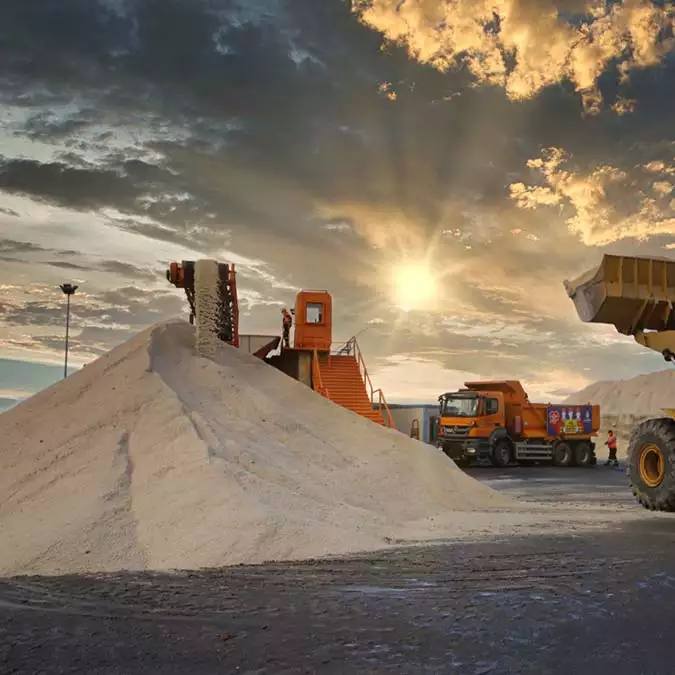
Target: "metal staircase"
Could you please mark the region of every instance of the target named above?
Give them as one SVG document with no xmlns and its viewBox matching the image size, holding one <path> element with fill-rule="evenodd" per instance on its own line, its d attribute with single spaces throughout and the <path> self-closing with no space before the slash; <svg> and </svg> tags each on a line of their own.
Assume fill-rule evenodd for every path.
<svg viewBox="0 0 675 675">
<path fill-rule="evenodd" d="M 313 352 L 313 386 L 314 390 L 339 405 L 383 426 L 393 427 L 393 421 L 382 390 L 373 388 L 361 351 L 355 338 L 351 339 L 337 350 L 326 353 Z"/>
</svg>

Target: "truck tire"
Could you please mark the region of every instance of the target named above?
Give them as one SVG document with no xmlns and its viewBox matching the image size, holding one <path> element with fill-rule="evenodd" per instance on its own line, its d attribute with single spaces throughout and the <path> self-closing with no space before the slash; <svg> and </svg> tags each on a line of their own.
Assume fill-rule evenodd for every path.
<svg viewBox="0 0 675 675">
<path fill-rule="evenodd" d="M 642 423 L 634 431 L 629 442 L 628 455 L 628 473 L 632 492 L 639 503 L 648 510 L 671 512 L 675 511 L 675 420 L 668 418 L 657 418 Z"/>
<path fill-rule="evenodd" d="M 590 443 L 586 441 L 580 441 L 574 448 L 574 465 L 581 467 L 586 467 L 592 465 L 593 451 Z"/>
<path fill-rule="evenodd" d="M 496 443 L 493 449 L 491 457 L 492 462 L 495 467 L 503 468 L 510 464 L 512 459 L 512 450 L 511 445 L 507 440 L 503 439 Z"/>
<path fill-rule="evenodd" d="M 565 442 L 560 442 L 556 443 L 553 449 L 553 461 L 556 466 L 560 466 L 567 467 L 571 465 L 574 457 L 571 446 Z"/>
</svg>

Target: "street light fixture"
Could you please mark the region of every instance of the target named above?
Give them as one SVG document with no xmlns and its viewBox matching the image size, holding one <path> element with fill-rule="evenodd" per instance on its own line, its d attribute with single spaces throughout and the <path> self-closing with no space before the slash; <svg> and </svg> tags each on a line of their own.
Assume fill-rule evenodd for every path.
<svg viewBox="0 0 675 675">
<path fill-rule="evenodd" d="M 66 333 L 65 342 L 65 353 L 64 374 L 64 378 L 67 378 L 68 358 L 69 336 L 70 308 L 70 298 L 77 291 L 78 285 L 67 284 L 60 285 L 60 288 L 67 297 Z"/>
</svg>

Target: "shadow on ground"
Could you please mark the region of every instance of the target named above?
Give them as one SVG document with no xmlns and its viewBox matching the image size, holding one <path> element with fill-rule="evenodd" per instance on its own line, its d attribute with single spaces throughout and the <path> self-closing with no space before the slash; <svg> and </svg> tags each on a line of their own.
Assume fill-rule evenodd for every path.
<svg viewBox="0 0 675 675">
<path fill-rule="evenodd" d="M 675 622 L 675 518 L 611 526 L 601 535 L 566 537 L 533 537 L 488 543 L 448 544 L 297 564 L 279 564 L 171 574 L 131 573 L 8 579 L 0 581 L 0 665 L 3 673 L 175 674 L 246 673 L 521 673 L 602 674 L 673 673 L 670 631 Z"/>
</svg>

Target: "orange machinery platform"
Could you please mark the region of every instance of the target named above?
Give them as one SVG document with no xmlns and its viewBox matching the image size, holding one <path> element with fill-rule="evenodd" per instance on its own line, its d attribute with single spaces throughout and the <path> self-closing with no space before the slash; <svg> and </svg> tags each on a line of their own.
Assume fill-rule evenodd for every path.
<svg viewBox="0 0 675 675">
<path fill-rule="evenodd" d="M 352 338 L 335 353 L 332 349 L 332 297 L 327 291 L 302 291 L 297 294 L 294 311 L 294 338 L 291 348 L 281 348 L 280 353 L 269 356 L 281 343 L 279 336 L 239 334 L 239 312 L 235 264 L 217 263 L 220 288 L 221 306 L 217 328 L 219 338 L 236 348 L 244 349 L 310 387 L 335 403 L 377 423 L 393 427 L 393 421 L 382 391 L 373 387 L 356 339 Z M 184 289 L 190 306 L 190 322 L 193 323 L 196 315 L 195 275 L 196 261 L 172 262 L 166 273 L 167 280 L 178 288 Z"/>
<path fill-rule="evenodd" d="M 269 362 L 290 376 L 304 383 L 333 402 L 379 424 L 394 426 L 382 391 L 373 388 L 358 344 L 354 338 L 341 345 L 336 354 L 332 349 L 332 296 L 326 291 L 301 291 L 297 294 L 294 311 L 294 335 L 290 348 L 283 348 L 278 356 L 267 357 Z"/>
</svg>

